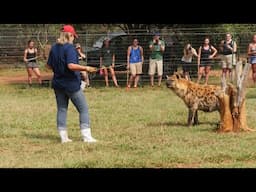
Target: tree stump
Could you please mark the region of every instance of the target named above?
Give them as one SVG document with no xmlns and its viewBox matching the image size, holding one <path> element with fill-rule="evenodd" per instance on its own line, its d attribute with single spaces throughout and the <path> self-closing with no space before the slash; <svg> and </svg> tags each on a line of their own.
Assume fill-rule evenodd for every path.
<svg viewBox="0 0 256 192">
<path fill-rule="evenodd" d="M 222 89 L 215 93 L 215 94 L 219 100 L 220 104 L 220 124 L 218 128 L 218 132 L 229 132 L 250 131 L 256 131 L 248 127 L 247 123 L 246 114 L 246 100 L 245 96 L 246 88 L 246 84 L 245 82 L 247 78 L 249 69 L 249 64 L 248 62 L 245 66 L 241 75 L 236 77 L 236 80 L 237 84 L 235 87 L 234 85 L 230 83 L 226 84 L 226 82 L 222 81 Z"/>
<path fill-rule="evenodd" d="M 219 91 L 216 95 L 218 97 L 220 104 L 220 124 L 218 128 L 218 132 L 228 132 L 233 130 L 233 121 L 231 111 L 229 104 L 230 103 L 230 99 L 229 95 L 225 94 L 223 91 Z"/>
</svg>

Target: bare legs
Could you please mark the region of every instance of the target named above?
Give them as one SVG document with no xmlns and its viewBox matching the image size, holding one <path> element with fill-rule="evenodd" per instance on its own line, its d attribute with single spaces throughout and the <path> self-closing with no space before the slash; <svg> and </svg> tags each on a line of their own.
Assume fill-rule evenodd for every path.
<svg viewBox="0 0 256 192">
<path fill-rule="evenodd" d="M 204 73 L 205 75 L 205 85 L 209 84 L 208 83 L 210 70 L 212 68 L 209 66 L 201 66 L 199 69 L 199 71 L 197 83 L 200 83 L 201 78 Z"/>
<path fill-rule="evenodd" d="M 28 78 L 28 84 L 31 85 L 32 85 L 32 79 L 33 71 L 35 75 L 36 75 L 38 83 L 41 85 L 42 83 L 41 76 L 39 68 L 27 68 Z"/>
<path fill-rule="evenodd" d="M 114 69 L 111 67 L 109 67 L 109 71 L 110 71 L 112 78 L 113 81 L 116 87 L 120 87 L 119 86 L 117 82 L 117 79 L 116 78 Z M 107 71 L 108 68 L 103 68 L 104 72 L 104 75 L 106 87 L 109 87 L 108 74 L 108 69 Z"/>
<path fill-rule="evenodd" d="M 27 68 L 28 78 L 28 84 L 31 85 L 32 85 L 32 81 L 33 69 L 31 68 Z"/>
<path fill-rule="evenodd" d="M 161 85 L 162 76 L 158 76 L 158 86 L 162 86 Z"/>
<path fill-rule="evenodd" d="M 227 78 L 227 72 L 228 74 L 229 81 L 232 81 L 232 69 L 228 68 L 223 68 L 222 71 L 222 78 L 226 80 Z"/>
<path fill-rule="evenodd" d="M 189 72 L 187 71 L 183 73 L 185 78 L 185 79 L 190 81 L 191 80 L 190 77 Z"/>
<path fill-rule="evenodd" d="M 150 83 L 153 88 L 154 85 L 154 75 L 150 75 Z"/>
<path fill-rule="evenodd" d="M 131 75 L 129 79 L 128 86 L 130 88 L 133 81 L 134 81 L 134 87 L 135 89 L 138 85 L 138 83 L 140 76 L 141 75 L 136 74 L 138 75 Z"/>
<path fill-rule="evenodd" d="M 153 88 L 154 84 L 154 75 L 150 75 L 150 84 Z M 162 76 L 158 76 L 158 86 L 160 87 L 161 86 Z"/>
<path fill-rule="evenodd" d="M 256 82 L 256 64 L 251 64 L 252 72 L 252 78 L 255 85 Z"/>
</svg>

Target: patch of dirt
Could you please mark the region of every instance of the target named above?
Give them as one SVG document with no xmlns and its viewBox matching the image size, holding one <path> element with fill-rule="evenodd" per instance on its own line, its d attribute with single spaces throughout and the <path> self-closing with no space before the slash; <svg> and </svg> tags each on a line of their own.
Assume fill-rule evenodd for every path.
<svg viewBox="0 0 256 192">
<path fill-rule="evenodd" d="M 18 83 L 22 84 L 27 83 L 27 76 L 23 74 L 18 74 L 20 75 L 6 76 L 0 76 L 0 84 L 20 84 Z M 41 76 L 42 80 L 48 80 L 52 79 L 53 74 L 51 73 L 53 72 L 41 72 Z M 36 82 L 37 80 L 35 75 L 33 75 L 33 82 Z"/>
<path fill-rule="evenodd" d="M 25 70 L 24 73 L 25 74 L 16 74 L 12 76 L 0 76 L 0 84 L 22 84 L 27 83 L 27 75 Z M 53 73 L 50 71 L 41 71 L 42 80 L 50 80 L 52 79 Z M 213 70 L 210 72 L 210 76 L 216 77 L 220 77 L 221 75 L 221 70 Z M 249 87 L 253 87 L 254 85 L 251 76 L 251 69 L 248 75 L 248 79 L 247 86 Z M 36 77 L 37 76 L 33 75 L 33 82 L 37 82 Z"/>
</svg>

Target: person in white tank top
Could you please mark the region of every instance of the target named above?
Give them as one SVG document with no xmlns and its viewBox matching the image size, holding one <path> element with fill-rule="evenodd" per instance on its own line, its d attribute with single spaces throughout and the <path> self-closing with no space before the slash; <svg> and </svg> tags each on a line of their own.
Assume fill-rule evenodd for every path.
<svg viewBox="0 0 256 192">
<path fill-rule="evenodd" d="M 183 74 L 187 80 L 190 80 L 190 76 L 189 73 L 191 70 L 193 66 L 192 67 L 192 62 L 193 56 L 198 57 L 198 55 L 196 51 L 191 45 L 191 44 L 187 43 L 189 44 L 186 44 L 183 50 L 183 55 L 182 60 L 181 58 L 182 64 Z"/>
</svg>

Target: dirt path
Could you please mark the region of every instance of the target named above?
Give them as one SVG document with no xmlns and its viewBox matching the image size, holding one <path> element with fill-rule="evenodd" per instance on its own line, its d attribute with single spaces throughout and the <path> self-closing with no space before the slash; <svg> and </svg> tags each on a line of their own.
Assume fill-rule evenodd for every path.
<svg viewBox="0 0 256 192">
<path fill-rule="evenodd" d="M 17 74 L 10 76 L 0 76 L 0 84 L 14 84 L 19 83 L 24 84 L 22 83 L 27 83 L 27 77 L 26 73 L 22 74 Z M 41 72 L 42 78 L 42 80 L 48 80 L 52 78 L 52 73 L 50 72 Z M 36 78 L 34 74 L 33 77 L 33 82 L 36 82 Z"/>
<path fill-rule="evenodd" d="M 12 75 L 0 75 L 0 84 L 22 84 L 27 83 L 27 74 L 25 71 L 23 72 L 12 73 Z M 43 71 L 41 71 L 42 80 L 48 80 L 52 79 L 52 72 L 48 71 L 49 72 Z M 221 71 L 219 70 L 212 70 L 210 75 L 214 77 L 220 77 L 221 73 Z M 248 83 L 247 81 L 248 86 L 253 86 L 253 82 L 251 78 L 251 70 L 250 70 L 249 74 Z M 34 74 L 33 77 L 33 82 L 36 82 L 36 78 Z"/>
</svg>

